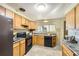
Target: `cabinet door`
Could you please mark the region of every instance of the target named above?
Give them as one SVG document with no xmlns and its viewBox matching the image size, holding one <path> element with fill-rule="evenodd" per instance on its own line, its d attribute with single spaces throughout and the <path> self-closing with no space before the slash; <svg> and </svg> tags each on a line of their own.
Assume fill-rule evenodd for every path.
<svg viewBox="0 0 79 59">
<path fill-rule="evenodd" d="M 79 29 L 79 4 L 76 8 L 76 28 Z"/>
<path fill-rule="evenodd" d="M 35 45 L 36 45 L 37 36 L 33 35 L 32 44 Z"/>
<path fill-rule="evenodd" d="M 23 44 L 20 44 L 20 56 L 23 56 L 25 52 L 25 43 L 21 43 Z"/>
<path fill-rule="evenodd" d="M 30 27 L 32 27 L 32 23 L 33 22 L 29 21 L 29 29 L 33 29 Z"/>
<path fill-rule="evenodd" d="M 63 54 L 64 55 L 69 56 L 73 56 L 74 54 L 72 51 L 63 44 L 62 47 L 63 52 L 62 50 Z"/>
<path fill-rule="evenodd" d="M 37 23 L 36 22 L 30 21 L 29 24 L 29 29 L 36 29 L 37 27 Z"/>
<path fill-rule="evenodd" d="M 19 56 L 19 42 L 15 43 L 13 45 L 13 56 Z"/>
<path fill-rule="evenodd" d="M 14 13 L 11 11 L 7 9 L 6 10 L 6 16 L 10 18 L 14 19 Z"/>
<path fill-rule="evenodd" d="M 57 40 L 56 36 L 53 36 L 52 39 L 52 47 L 56 46 L 56 38 Z"/>
<path fill-rule="evenodd" d="M 6 9 L 4 7 L 0 6 L 0 15 L 5 15 L 6 11 Z"/>
<path fill-rule="evenodd" d="M 29 22 L 26 18 L 26 22 L 25 20 L 27 26 L 29 26 Z"/>
<path fill-rule="evenodd" d="M 34 25 L 34 29 L 37 29 L 38 24 L 35 22 Z"/>
<path fill-rule="evenodd" d="M 38 45 L 44 46 L 44 36 L 39 35 L 36 42 L 37 42 L 37 46 Z"/>
<path fill-rule="evenodd" d="M 66 16 L 66 29 L 75 28 L 75 9 L 72 9 Z"/>
<path fill-rule="evenodd" d="M 25 53 L 25 40 L 21 40 L 23 41 L 20 41 L 20 56 L 23 56 Z"/>
<path fill-rule="evenodd" d="M 15 23 L 15 28 L 21 29 L 21 20 L 22 20 L 21 16 L 20 16 L 16 14 L 14 14 L 14 23 L 15 21 L 14 25 Z"/>
<path fill-rule="evenodd" d="M 25 25 L 26 23 L 26 19 L 22 17 L 22 24 Z"/>
</svg>

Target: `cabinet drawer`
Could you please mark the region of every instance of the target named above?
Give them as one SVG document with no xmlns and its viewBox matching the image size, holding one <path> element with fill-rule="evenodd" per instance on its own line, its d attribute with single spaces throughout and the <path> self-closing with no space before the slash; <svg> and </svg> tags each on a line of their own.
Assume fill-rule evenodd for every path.
<svg viewBox="0 0 79 59">
<path fill-rule="evenodd" d="M 25 39 L 24 39 L 19 42 L 21 43 L 25 43 Z"/>
</svg>

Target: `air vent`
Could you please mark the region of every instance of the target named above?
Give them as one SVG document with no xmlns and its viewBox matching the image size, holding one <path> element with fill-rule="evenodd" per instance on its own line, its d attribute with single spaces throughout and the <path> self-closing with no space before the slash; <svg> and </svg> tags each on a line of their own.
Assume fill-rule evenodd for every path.
<svg viewBox="0 0 79 59">
<path fill-rule="evenodd" d="M 25 12 L 26 10 L 23 8 L 19 8 L 19 9 L 21 12 Z"/>
</svg>

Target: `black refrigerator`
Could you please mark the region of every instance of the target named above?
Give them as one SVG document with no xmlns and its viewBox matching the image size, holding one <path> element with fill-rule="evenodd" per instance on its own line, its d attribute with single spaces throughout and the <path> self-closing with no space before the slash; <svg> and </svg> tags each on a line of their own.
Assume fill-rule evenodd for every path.
<svg viewBox="0 0 79 59">
<path fill-rule="evenodd" d="M 13 54 L 13 24 L 12 19 L 8 18 L 4 16 L 0 15 L 0 56 L 12 56 Z"/>
</svg>

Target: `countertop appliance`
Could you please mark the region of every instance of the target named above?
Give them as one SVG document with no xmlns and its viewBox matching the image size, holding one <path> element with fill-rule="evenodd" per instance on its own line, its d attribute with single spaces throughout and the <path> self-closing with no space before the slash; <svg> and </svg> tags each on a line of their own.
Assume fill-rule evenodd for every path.
<svg viewBox="0 0 79 59">
<path fill-rule="evenodd" d="M 13 54 L 13 27 L 11 26 L 13 26 L 12 22 L 13 24 L 12 19 L 8 18 L 4 16 L 0 15 L 0 56 L 12 56 Z"/>
</svg>

